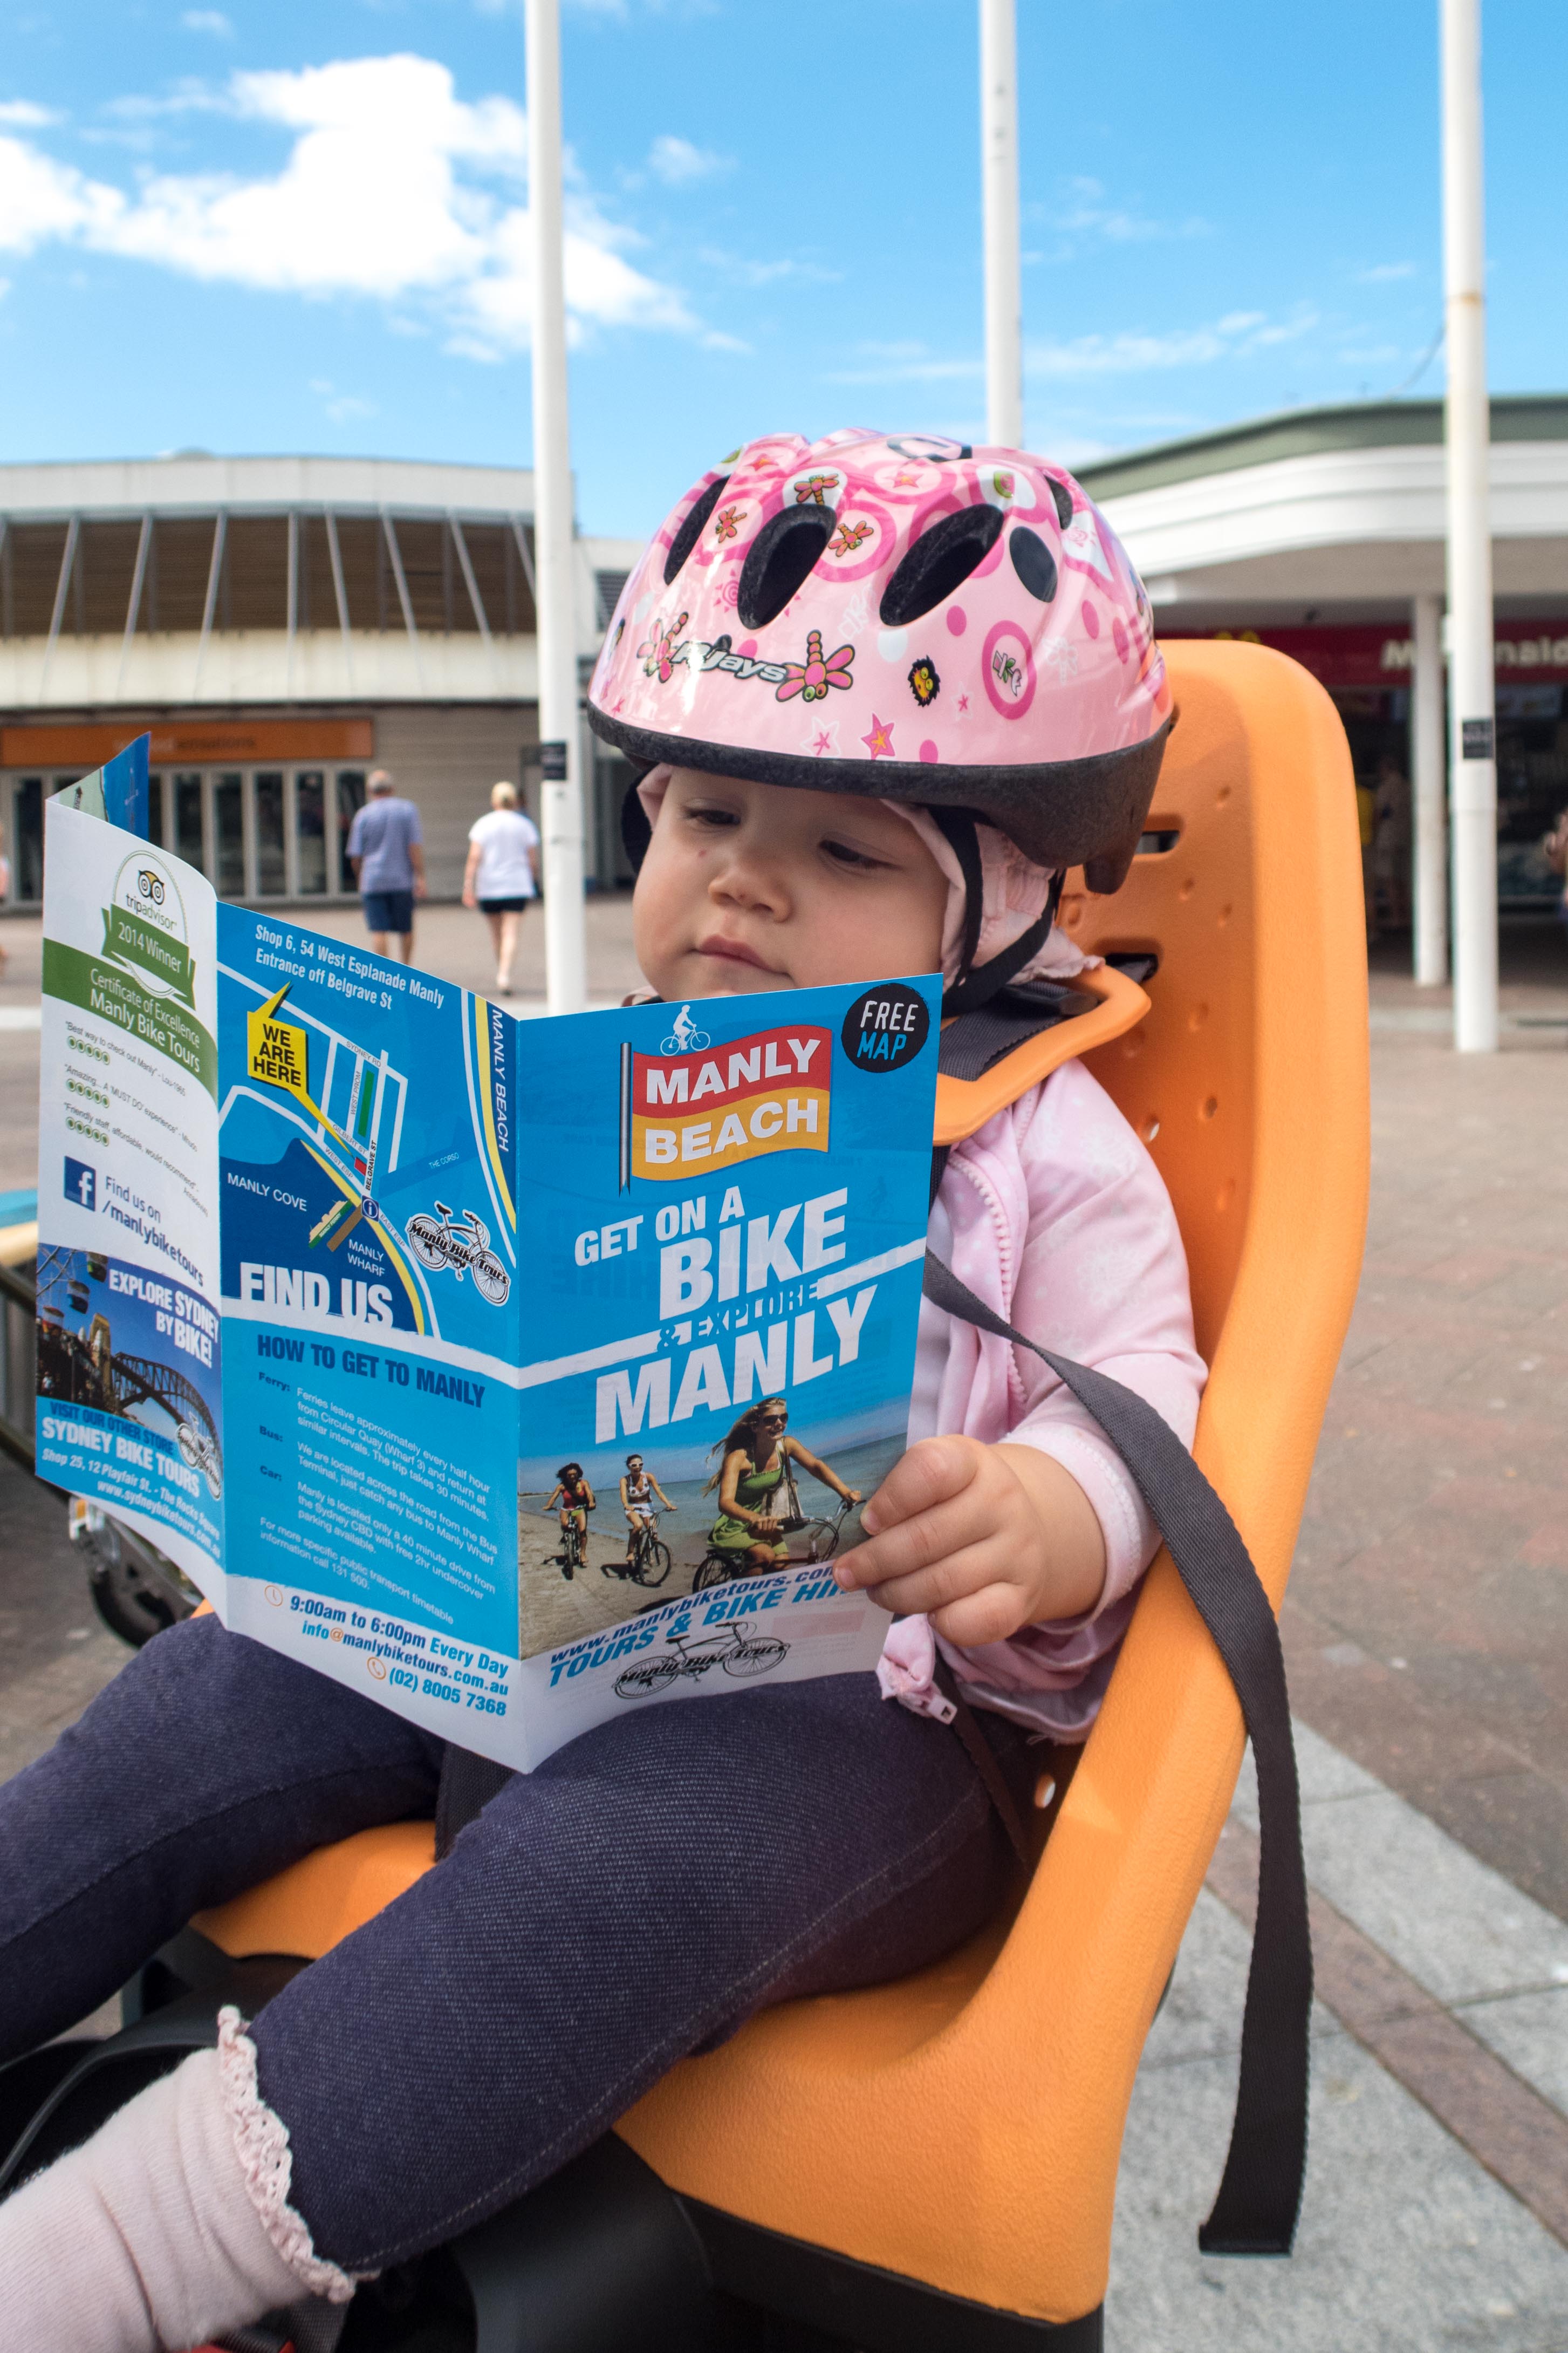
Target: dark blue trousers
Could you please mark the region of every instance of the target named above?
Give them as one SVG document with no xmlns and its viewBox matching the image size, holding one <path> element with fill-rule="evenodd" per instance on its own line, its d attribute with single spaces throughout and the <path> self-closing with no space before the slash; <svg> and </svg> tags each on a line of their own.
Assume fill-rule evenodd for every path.
<svg viewBox="0 0 1568 2353">
<path fill-rule="evenodd" d="M 906 1974 L 948 1952 L 982 1925 L 1007 1885 L 1009 1853 L 975 1769 L 952 1733 L 881 1700 L 871 1676 L 857 1674 L 658 1707 L 589 1733 L 503 1789 L 417 1885 L 289 1984 L 253 2021 L 261 2091 L 290 2133 L 293 2197 L 321 2255 L 367 2273 L 438 2243 L 508 2202 L 582 2150 L 679 2058 L 721 2040 L 761 2005 Z M 433 1812 L 444 1745 L 368 1700 L 223 1628 L 209 1616 L 164 1632 L 134 1657 L 53 1749 L 0 1789 L 0 2059 L 22 2052 L 91 2011 L 198 1910 L 230 1898 L 317 1847 L 368 1826 Z M 1029 1778 L 1022 1734 L 995 1717 L 985 1727 L 1010 1779 Z"/>
</svg>

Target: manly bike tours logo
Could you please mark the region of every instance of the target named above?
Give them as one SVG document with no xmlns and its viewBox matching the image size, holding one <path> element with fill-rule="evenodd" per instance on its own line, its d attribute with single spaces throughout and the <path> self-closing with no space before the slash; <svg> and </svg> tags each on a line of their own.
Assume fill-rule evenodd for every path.
<svg viewBox="0 0 1568 2353">
<path fill-rule="evenodd" d="M 681 1005 L 657 1054 L 629 1052 L 623 1059 L 623 1135 L 630 1175 L 668 1181 L 784 1150 L 828 1150 L 832 1055 L 831 1033 L 821 1026 L 791 1024 L 749 1034 L 717 1047 L 693 1019 L 690 1005 Z"/>
<path fill-rule="evenodd" d="M 419 1211 L 407 1219 L 404 1232 L 415 1257 L 431 1272 L 451 1271 L 459 1284 L 466 1271 L 471 1273 L 477 1292 L 492 1306 L 504 1304 L 510 1293 L 510 1277 L 501 1261 L 489 1247 L 489 1229 L 474 1210 L 466 1210 L 458 1218 L 447 1205 L 437 1200 L 434 1213 Z"/>
<path fill-rule="evenodd" d="M 104 956 L 134 968 L 138 979 L 153 995 L 173 997 L 194 1005 L 194 971 L 183 901 L 171 872 L 154 854 L 143 849 L 120 866 L 104 914 Z"/>
</svg>

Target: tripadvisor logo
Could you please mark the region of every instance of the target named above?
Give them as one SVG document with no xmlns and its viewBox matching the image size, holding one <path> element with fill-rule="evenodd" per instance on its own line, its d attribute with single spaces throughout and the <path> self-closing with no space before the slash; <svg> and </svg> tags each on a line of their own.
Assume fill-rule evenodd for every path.
<svg viewBox="0 0 1568 2353">
<path fill-rule="evenodd" d="M 184 910 L 178 888 L 164 861 L 144 849 L 122 862 L 117 873 L 108 906 L 104 910 L 104 955 L 121 964 L 134 967 L 138 977 L 154 995 L 176 997 L 194 1004 L 194 976 Z"/>
</svg>

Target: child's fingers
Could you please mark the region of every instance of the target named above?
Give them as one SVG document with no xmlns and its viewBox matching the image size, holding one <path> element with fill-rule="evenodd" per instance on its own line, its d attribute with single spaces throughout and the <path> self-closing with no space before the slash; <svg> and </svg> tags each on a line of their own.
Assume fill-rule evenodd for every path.
<svg viewBox="0 0 1568 2353">
<path fill-rule="evenodd" d="M 902 1455 L 861 1512 L 861 1526 L 872 1535 L 963 1492 L 973 1481 L 982 1453 L 975 1442 L 960 1438 L 934 1438 L 919 1441 Z"/>
<path fill-rule="evenodd" d="M 930 1620 L 935 1631 L 958 1647 L 967 1649 L 1007 1640 L 1026 1622 L 1026 1600 L 1020 1588 L 1008 1580 L 986 1584 L 932 1612 Z"/>
<path fill-rule="evenodd" d="M 909 1615 L 938 1611 L 999 1580 L 1005 1574 L 1005 1549 L 992 1536 L 981 1542 L 946 1552 L 929 1565 L 879 1579 L 869 1585 L 870 1596 L 877 1605 L 893 1614 Z"/>
<path fill-rule="evenodd" d="M 977 1520 L 973 1497 L 967 1491 L 892 1525 L 838 1556 L 834 1574 L 844 1589 L 879 1586 L 887 1579 L 905 1577 L 928 1568 L 946 1557 L 955 1556 L 997 1533 L 994 1518 L 990 1514 Z"/>
</svg>

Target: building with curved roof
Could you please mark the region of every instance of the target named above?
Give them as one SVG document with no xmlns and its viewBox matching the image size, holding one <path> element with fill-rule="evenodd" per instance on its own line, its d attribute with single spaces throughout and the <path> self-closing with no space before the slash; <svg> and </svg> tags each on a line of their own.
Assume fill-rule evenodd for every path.
<svg viewBox="0 0 1568 2353">
<path fill-rule="evenodd" d="M 149 726 L 153 732 L 153 827 L 165 845 L 204 868 L 224 895 L 258 901 L 347 895 L 342 843 L 372 765 L 386 765 L 422 811 L 432 892 L 456 894 L 469 827 L 500 776 L 538 799 L 531 473 L 523 470 L 338 458 L 223 458 L 185 451 L 158 459 L 0 467 L 0 825 L 12 853 L 12 902 L 33 903 L 41 891 L 42 798 Z M 637 542 L 579 540 L 578 646 L 591 659 Z M 617 873 L 618 782 L 588 752 L 588 871 L 608 881 Z"/>
<path fill-rule="evenodd" d="M 1385 754 L 1415 775 L 1413 720 L 1423 695 L 1436 716 L 1432 740 L 1443 744 L 1441 623 L 1447 552 L 1443 404 L 1431 400 L 1362 404 L 1288 413 L 1084 467 L 1079 479 L 1104 507 L 1145 580 L 1161 635 L 1252 636 L 1300 659 L 1330 690 L 1346 723 L 1360 784 L 1371 784 Z M 1541 839 L 1568 798 L 1568 396 L 1499 396 L 1491 402 L 1491 483 L 1495 608 L 1500 892 L 1505 905 L 1550 905 L 1560 891 L 1540 851 Z M 1418 808 L 1441 823 L 1444 780 L 1416 776 Z"/>
</svg>

